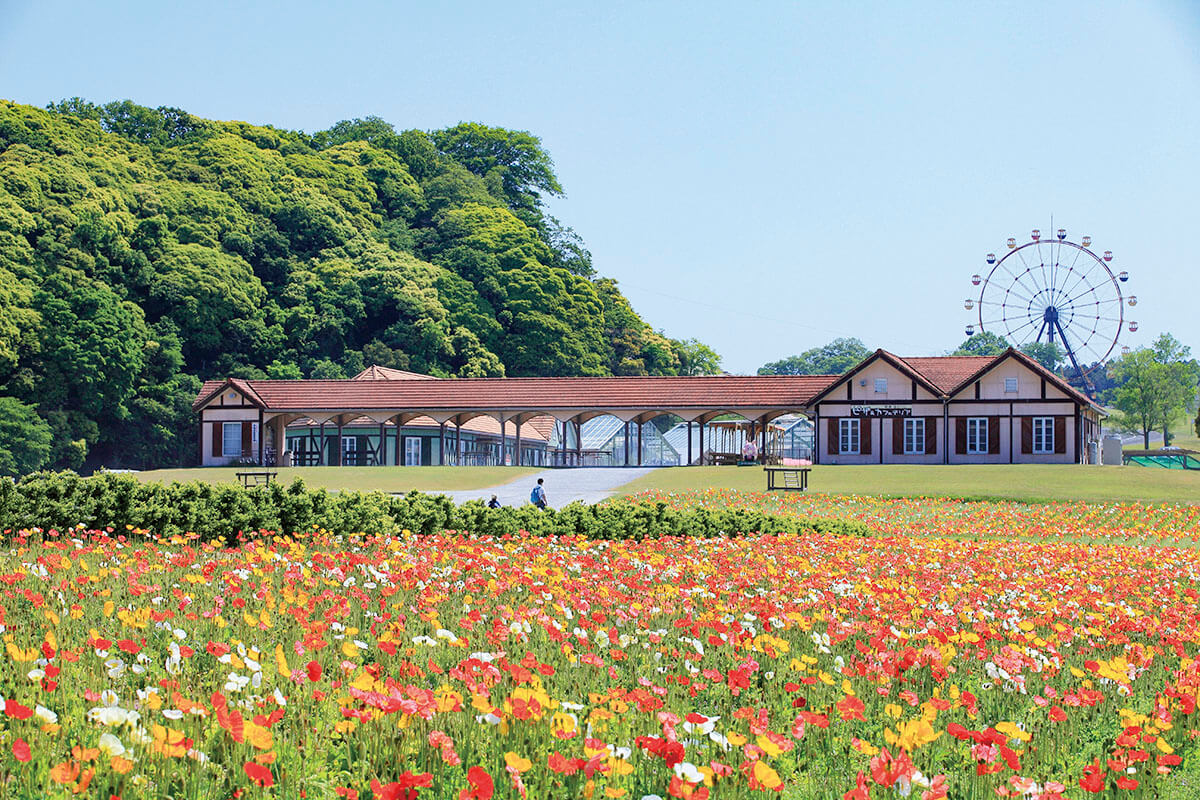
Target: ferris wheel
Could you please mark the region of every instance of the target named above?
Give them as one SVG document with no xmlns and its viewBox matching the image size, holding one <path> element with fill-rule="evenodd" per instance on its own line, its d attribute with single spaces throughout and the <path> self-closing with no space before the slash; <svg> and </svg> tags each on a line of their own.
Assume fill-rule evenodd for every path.
<svg viewBox="0 0 1200 800">
<path fill-rule="evenodd" d="M 1108 249 L 1098 256 L 1091 248 L 1091 236 L 1084 236 L 1078 244 L 1066 239 L 1066 230 L 1058 227 L 1055 239 L 1043 240 L 1039 229 L 1031 231 L 1031 241 L 1018 245 L 1014 237 L 1007 240 L 1007 253 L 998 259 L 995 253 L 987 253 L 987 275 L 975 274 L 970 280 L 979 290 L 978 298 L 968 298 L 964 304 L 967 311 L 978 307 L 978 330 L 1001 334 L 1015 347 L 1042 341 L 1058 345 L 1090 392 L 1091 384 L 1087 377 L 1116 350 L 1122 330 L 1137 331 L 1138 322 L 1125 320 L 1124 307 L 1138 304 L 1135 296 L 1124 297 L 1121 287 L 1130 277 L 1124 270 L 1114 274 L 1109 266 L 1114 256 Z M 965 326 L 968 338 L 976 332 L 975 324 Z"/>
</svg>

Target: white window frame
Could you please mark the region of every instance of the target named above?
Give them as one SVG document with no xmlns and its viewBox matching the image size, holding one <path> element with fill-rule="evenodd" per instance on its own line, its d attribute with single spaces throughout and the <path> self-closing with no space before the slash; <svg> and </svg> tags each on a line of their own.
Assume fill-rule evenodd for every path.
<svg viewBox="0 0 1200 800">
<path fill-rule="evenodd" d="M 874 392 L 878 394 L 881 393 L 886 394 L 888 390 L 887 386 L 888 382 L 887 377 L 878 377 L 874 379 Z"/>
<path fill-rule="evenodd" d="M 915 418 L 906 418 L 902 420 L 903 425 L 904 455 L 925 455 L 926 419 L 917 417 Z"/>
<path fill-rule="evenodd" d="M 848 455 L 856 455 L 860 453 L 861 442 L 860 435 L 860 420 L 856 418 L 840 418 L 839 423 L 839 454 Z"/>
<path fill-rule="evenodd" d="M 242 422 L 238 421 L 228 421 L 222 423 L 222 454 L 226 457 L 242 458 L 241 430 Z M 231 430 L 235 432 L 235 439 L 236 443 L 233 447 L 229 447 L 230 433 Z"/>
<path fill-rule="evenodd" d="M 970 455 L 988 455 L 989 447 L 988 435 L 989 431 L 989 421 L 987 417 L 968 417 L 967 422 L 967 443 L 966 452 Z"/>
<path fill-rule="evenodd" d="M 1009 377 L 1005 379 L 1005 385 L 1004 389 L 1005 393 L 1018 393 L 1018 378 L 1014 377 Z"/>
<path fill-rule="evenodd" d="M 1054 454 L 1054 424 L 1055 418 L 1051 416 L 1032 417 L 1033 439 L 1032 453 L 1037 454 Z"/>
</svg>

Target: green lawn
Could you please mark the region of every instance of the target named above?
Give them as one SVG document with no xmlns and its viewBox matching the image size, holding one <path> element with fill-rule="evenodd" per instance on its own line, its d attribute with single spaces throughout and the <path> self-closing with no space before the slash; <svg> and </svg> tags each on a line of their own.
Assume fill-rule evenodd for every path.
<svg viewBox="0 0 1200 800">
<path fill-rule="evenodd" d="M 913 496 L 987 497 L 1032 501 L 1060 500 L 1169 502 L 1200 503 L 1200 473 L 1138 467 L 1112 467 L 1065 465 L 885 465 L 881 466 L 817 465 L 809 475 L 809 490 L 821 493 Z M 683 467 L 657 470 L 620 488 L 626 494 L 652 489 L 675 491 L 711 488 L 763 491 L 767 482 L 761 467 Z"/>
<path fill-rule="evenodd" d="M 412 490 L 428 491 L 443 490 L 466 490 L 492 487 L 540 471 L 536 468 L 522 467 L 456 467 L 426 466 L 422 467 L 305 467 L 277 468 L 278 480 L 288 483 L 299 476 L 309 488 L 407 493 Z M 231 484 L 237 483 L 236 472 L 255 468 L 235 467 L 209 467 L 211 468 L 167 469 L 135 473 L 136 477 L 141 481 L 178 482 L 200 481 Z"/>
</svg>

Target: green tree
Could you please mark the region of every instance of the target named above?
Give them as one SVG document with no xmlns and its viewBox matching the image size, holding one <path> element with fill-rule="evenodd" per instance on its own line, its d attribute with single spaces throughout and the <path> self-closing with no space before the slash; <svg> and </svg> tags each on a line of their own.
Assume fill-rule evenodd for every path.
<svg viewBox="0 0 1200 800">
<path fill-rule="evenodd" d="M 1019 349 L 1025 354 L 1037 361 L 1048 370 L 1056 373 L 1064 363 L 1066 358 L 1066 352 L 1055 342 L 1034 342 L 1023 344 Z"/>
<path fill-rule="evenodd" d="M 805 351 L 799 355 L 766 364 L 758 370 L 758 375 L 839 375 L 847 371 L 870 355 L 871 351 L 857 338 L 838 338 L 826 345 Z"/>
<path fill-rule="evenodd" d="M 713 349 L 694 338 L 672 342 L 680 361 L 680 374 L 692 376 L 699 375 L 716 375 L 721 373 L 721 358 Z"/>
<path fill-rule="evenodd" d="M 1145 448 L 1149 450 L 1149 435 L 1168 414 L 1168 409 L 1175 400 L 1176 393 L 1172 386 L 1168 368 L 1157 360 L 1153 350 L 1143 347 L 1127 353 L 1110 365 L 1110 370 L 1118 386 L 1114 394 L 1114 404 L 1120 413 L 1113 420 L 1119 429 L 1142 434 Z"/>
<path fill-rule="evenodd" d="M 12 397 L 0 397 L 0 476 L 20 476 L 37 470 L 46 464 L 50 454 L 52 436 L 49 425 L 37 413 L 34 407 L 23 403 Z"/>
<path fill-rule="evenodd" d="M 514 212 L 536 212 L 541 208 L 541 194 L 558 195 L 562 193 L 550 155 L 543 147 L 539 138 L 528 132 L 464 122 L 450 128 L 433 132 L 432 137 L 439 151 L 496 187 L 494 194 L 504 200 Z"/>
<path fill-rule="evenodd" d="M 1005 352 L 1010 347 L 1009 343 L 1005 337 L 989 331 L 981 331 L 967 338 L 961 345 L 949 354 L 952 355 L 975 356 L 996 356 Z"/>
<path fill-rule="evenodd" d="M 1200 380 L 1200 366 L 1195 359 L 1191 358 L 1190 348 L 1181 344 L 1171 333 L 1163 333 L 1158 336 L 1151 346 L 1155 361 L 1163 367 L 1168 395 L 1159 424 L 1164 436 L 1164 446 L 1170 444 L 1171 436 L 1170 431 L 1176 421 L 1185 413 L 1196 410 L 1197 390 Z"/>
</svg>

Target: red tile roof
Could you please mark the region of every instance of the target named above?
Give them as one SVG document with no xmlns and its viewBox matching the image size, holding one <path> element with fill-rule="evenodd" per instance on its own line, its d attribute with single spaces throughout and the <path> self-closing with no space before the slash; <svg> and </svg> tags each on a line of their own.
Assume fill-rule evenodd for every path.
<svg viewBox="0 0 1200 800">
<path fill-rule="evenodd" d="M 588 377 L 455 379 L 451 380 L 256 380 L 244 382 L 265 409 L 276 411 L 388 410 L 393 409 L 442 410 L 546 410 L 592 408 L 615 409 L 673 409 L 804 408 L 811 397 L 835 380 L 836 376 Z M 192 408 L 200 409 L 226 382 L 210 381 L 205 384 Z"/>
<path fill-rule="evenodd" d="M 903 357 L 899 359 L 941 391 L 948 394 L 963 381 L 973 376 L 997 359 L 993 356 L 936 356 L 934 357 Z"/>
</svg>

